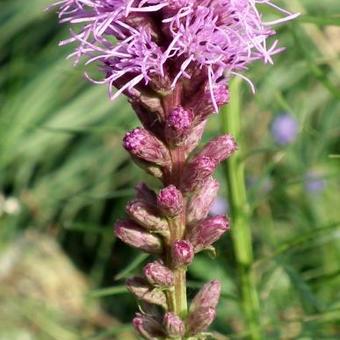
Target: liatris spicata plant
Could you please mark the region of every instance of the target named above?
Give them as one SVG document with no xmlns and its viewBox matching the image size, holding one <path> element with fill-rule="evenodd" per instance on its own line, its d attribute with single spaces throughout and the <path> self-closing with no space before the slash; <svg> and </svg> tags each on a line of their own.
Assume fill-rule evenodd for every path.
<svg viewBox="0 0 340 340">
<path fill-rule="evenodd" d="M 156 259 L 145 266 L 143 276 L 131 278 L 127 282 L 128 289 L 140 301 L 141 309 L 132 322 L 135 328 L 145 339 L 172 338 L 205 338 L 204 333 L 215 318 L 221 287 L 220 282 L 213 280 L 204 285 L 188 308 L 186 293 L 186 272 L 196 253 L 208 249 L 213 251 L 213 245 L 229 228 L 229 219 L 225 216 L 208 217 L 209 210 L 217 194 L 219 185 L 213 177 L 216 167 L 238 150 L 234 139 L 229 133 L 216 138 L 197 150 L 207 119 L 229 101 L 228 80 L 235 75 L 245 79 L 254 88 L 250 80 L 241 74 L 251 62 L 261 59 L 266 63 L 272 63 L 272 55 L 281 51 L 276 40 L 269 44 L 267 39 L 275 33 L 270 26 L 296 17 L 268 0 L 61 0 L 54 3 L 59 9 L 60 22 L 71 24 L 71 36 L 60 45 L 73 43 L 77 46 L 71 56 L 78 62 L 84 57 L 87 64 L 98 63 L 104 78 L 97 80 L 86 74 L 89 79 L 96 83 L 108 84 L 111 100 L 124 93 L 142 124 L 125 135 L 123 145 L 137 165 L 162 182 L 163 188 L 156 192 L 143 183 L 137 186 L 136 198 L 129 202 L 126 209 L 128 218 L 117 222 L 115 228 L 116 236 L 129 245 L 153 255 Z M 283 18 L 270 22 L 263 22 L 257 4 L 267 5 L 283 13 Z"/>
</svg>

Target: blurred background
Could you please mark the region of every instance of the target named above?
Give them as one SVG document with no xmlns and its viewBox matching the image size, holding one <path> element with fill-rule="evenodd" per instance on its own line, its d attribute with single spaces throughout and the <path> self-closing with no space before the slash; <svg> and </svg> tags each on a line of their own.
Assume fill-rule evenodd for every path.
<svg viewBox="0 0 340 340">
<path fill-rule="evenodd" d="M 124 288 L 124 280 L 133 273 L 138 273 L 147 257 L 115 240 L 112 227 L 115 220 L 124 215 L 124 204 L 133 196 L 133 186 L 145 176 L 130 160 L 120 145 L 124 132 L 138 124 L 124 97 L 110 103 L 105 87 L 90 84 L 84 79 L 82 66 L 74 68 L 66 57 L 71 47 L 58 48 L 58 41 L 68 36 L 67 28 L 58 26 L 56 14 L 42 10 L 49 4 L 50 0 L 0 0 L 0 339 L 8 340 L 17 339 L 136 339 L 129 322 L 137 308 L 135 300 Z M 339 207 L 340 59 L 340 0 L 285 0 L 282 5 L 292 11 L 304 13 L 298 20 L 278 28 L 279 38 L 287 50 L 276 57 L 274 66 L 255 64 L 247 73 L 258 89 L 254 97 L 246 84 L 242 84 L 242 151 L 246 172 L 255 258 L 253 268 L 261 302 L 261 320 L 267 339 L 340 339 L 340 211 Z M 189 271 L 190 297 L 203 282 L 215 278 L 223 281 L 223 295 L 213 329 L 221 334 L 220 339 L 245 339 L 247 335 L 240 302 L 232 245 L 229 235 L 219 241 L 215 260 L 204 254 L 198 256 Z M 220 195 L 210 213 L 215 214 L 228 212 L 228 199 L 224 166 L 219 168 L 218 176 L 222 183 Z M 220 133 L 221 117 L 217 115 L 210 120 L 205 139 Z"/>
</svg>

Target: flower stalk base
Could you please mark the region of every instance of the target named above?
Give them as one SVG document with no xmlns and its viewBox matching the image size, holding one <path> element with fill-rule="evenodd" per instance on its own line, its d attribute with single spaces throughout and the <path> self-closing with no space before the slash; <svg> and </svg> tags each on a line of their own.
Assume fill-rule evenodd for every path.
<svg viewBox="0 0 340 340">
<path fill-rule="evenodd" d="M 239 153 L 226 162 L 226 179 L 228 186 L 228 196 L 231 207 L 231 217 L 233 224 L 233 228 L 232 239 L 235 256 L 238 268 L 243 309 L 248 329 L 250 339 L 255 340 L 263 340 L 260 323 L 260 311 L 258 295 L 252 271 L 253 256 L 252 247 L 252 240 L 249 219 L 249 206 L 247 200 L 244 172 L 244 164 L 242 159 L 242 155 Z M 237 139 L 240 135 L 240 84 L 240 80 L 236 79 L 231 83 L 230 90 L 232 94 L 232 99 L 228 106 L 222 109 L 221 119 L 222 121 L 222 129 L 232 132 Z"/>
</svg>

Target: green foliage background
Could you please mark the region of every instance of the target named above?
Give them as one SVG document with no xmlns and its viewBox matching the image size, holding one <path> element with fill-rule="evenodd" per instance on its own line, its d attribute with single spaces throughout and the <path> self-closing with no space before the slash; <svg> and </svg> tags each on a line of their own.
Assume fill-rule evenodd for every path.
<svg viewBox="0 0 340 340">
<path fill-rule="evenodd" d="M 90 300 L 100 300 L 104 309 L 119 325 L 99 328 L 85 335 L 83 327 L 74 324 L 63 327 L 63 321 L 48 314 L 46 323 L 34 323 L 35 339 L 129 338 L 133 335 L 117 335 L 129 328 L 129 323 L 136 308 L 135 301 L 123 288 L 124 278 L 139 270 L 146 257 L 116 241 L 112 229 L 113 222 L 124 213 L 124 204 L 133 194 L 133 186 L 143 178 L 143 173 L 132 164 L 120 145 L 124 132 L 138 124 L 124 97 L 110 103 L 106 88 L 90 84 L 84 79 L 82 67 L 73 68 L 71 62 L 65 58 L 71 48 L 58 48 L 58 41 L 67 36 L 67 28 L 58 26 L 55 14 L 42 11 L 49 4 L 49 0 L 1 0 L 0 8 L 0 194 L 19 200 L 20 210 L 17 214 L 0 213 L 0 254 L 22 234 L 30 230 L 54 236 L 75 265 L 84 273 L 91 286 Z M 257 94 L 253 97 L 246 84 L 242 84 L 242 148 L 247 176 L 253 184 L 248 188 L 255 259 L 253 266 L 261 302 L 261 320 L 267 339 L 334 339 L 340 337 L 340 297 L 339 190 L 340 54 L 340 0 L 285 0 L 284 7 L 304 14 L 294 22 L 278 28 L 280 43 L 288 49 L 275 58 L 275 66 L 255 64 L 247 74 L 256 84 Z M 223 295 L 214 329 L 232 339 L 248 338 L 240 307 L 236 269 L 230 238 L 226 236 L 218 244 L 217 258 L 213 260 L 205 254 L 198 256 L 189 272 L 190 286 L 189 297 L 200 283 L 215 278 L 223 280 Z M 299 136 L 293 144 L 283 147 L 276 146 L 269 131 L 271 120 L 280 112 L 290 112 L 299 121 Z M 312 193 L 305 190 L 305 176 L 311 171 L 320 175 L 327 183 L 322 192 Z M 221 117 L 217 115 L 211 119 L 205 139 L 220 133 Z M 227 196 L 224 167 L 220 167 L 218 175 L 222 183 L 221 195 Z M 1 320 L 0 332 L 13 326 L 12 321 Z"/>
</svg>

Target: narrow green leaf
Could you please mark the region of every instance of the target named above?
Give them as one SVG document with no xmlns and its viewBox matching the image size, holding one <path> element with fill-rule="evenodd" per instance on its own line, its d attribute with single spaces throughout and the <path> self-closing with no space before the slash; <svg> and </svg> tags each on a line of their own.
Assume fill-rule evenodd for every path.
<svg viewBox="0 0 340 340">
<path fill-rule="evenodd" d="M 292 266 L 286 264 L 282 264 L 283 269 L 285 270 L 292 284 L 296 290 L 298 292 L 302 302 L 307 312 L 318 312 L 322 310 L 322 308 L 321 304 L 317 298 L 315 296 L 308 285 L 299 274 Z"/>
<path fill-rule="evenodd" d="M 108 229 L 104 226 L 100 226 L 92 224 L 84 223 L 72 223 L 70 224 L 64 224 L 63 227 L 67 230 L 77 231 L 86 233 L 90 232 L 91 233 L 105 234 L 107 230 Z"/>
<path fill-rule="evenodd" d="M 124 294 L 128 293 L 127 288 L 124 286 L 114 286 L 116 287 L 112 287 L 95 290 L 91 291 L 88 295 L 89 298 L 98 298 L 116 295 Z"/>
<path fill-rule="evenodd" d="M 299 16 L 298 21 L 301 23 L 308 23 L 315 24 L 319 26 L 327 26 L 329 25 L 340 26 L 340 16 L 328 17 L 312 16 L 304 15 L 300 17 Z"/>
<path fill-rule="evenodd" d="M 327 234 L 330 238 L 334 237 L 332 235 L 337 232 L 340 226 L 340 222 L 336 222 L 319 228 L 316 228 L 311 231 L 299 236 L 296 236 L 289 240 L 277 246 L 277 250 L 271 254 L 263 258 L 257 260 L 254 264 L 254 266 L 258 265 L 261 262 L 267 260 L 271 260 L 276 257 L 285 253 L 286 253 L 307 243 L 310 244 L 310 241 L 315 240 L 321 240 L 321 236 Z"/>
<path fill-rule="evenodd" d="M 142 263 L 150 256 L 147 254 L 141 253 L 143 254 L 138 255 L 127 267 L 115 276 L 115 280 L 120 280 L 129 277 L 132 272 Z"/>
</svg>

